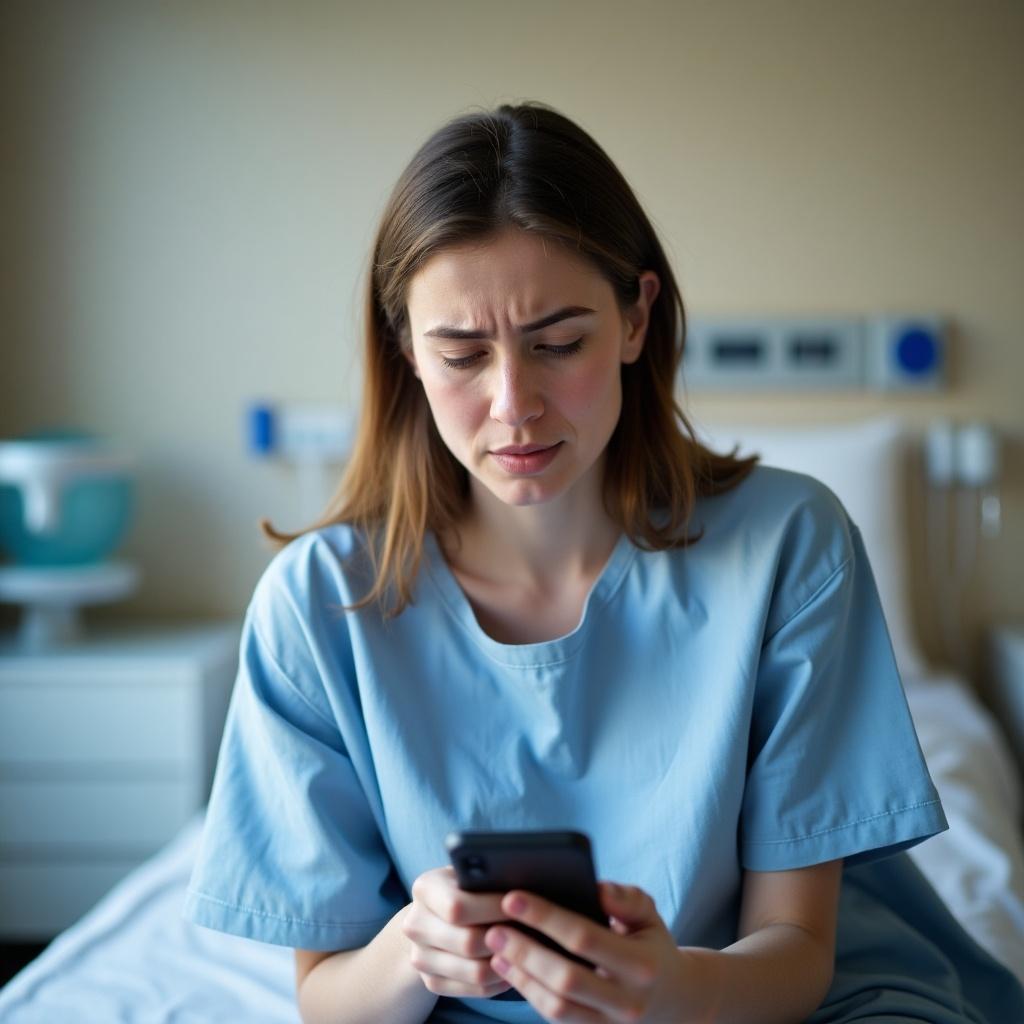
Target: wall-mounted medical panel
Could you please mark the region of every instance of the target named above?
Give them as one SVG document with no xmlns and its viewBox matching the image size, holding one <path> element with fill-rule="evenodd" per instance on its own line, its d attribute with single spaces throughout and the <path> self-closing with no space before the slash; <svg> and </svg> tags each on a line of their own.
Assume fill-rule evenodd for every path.
<svg viewBox="0 0 1024 1024">
<path fill-rule="evenodd" d="M 934 316 L 878 316 L 868 320 L 866 326 L 866 385 L 869 389 L 884 391 L 900 391 L 913 390 L 936 391 L 945 386 L 946 347 L 946 328 L 942 319 Z"/>
<path fill-rule="evenodd" d="M 684 380 L 695 388 L 725 390 L 845 389 L 858 387 L 863 379 L 863 328 L 861 322 L 836 318 L 721 318 L 709 319 L 695 318 L 689 323 L 686 355 L 684 363 Z"/>
<path fill-rule="evenodd" d="M 938 317 L 695 317 L 688 320 L 686 349 L 682 372 L 685 385 L 693 390 L 729 392 L 733 391 L 884 390 L 927 389 L 941 386 L 945 351 L 942 322 Z"/>
</svg>

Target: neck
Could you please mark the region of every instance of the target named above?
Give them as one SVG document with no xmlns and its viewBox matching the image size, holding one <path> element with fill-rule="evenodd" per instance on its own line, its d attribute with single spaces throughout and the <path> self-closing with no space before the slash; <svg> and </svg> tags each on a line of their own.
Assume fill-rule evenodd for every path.
<svg viewBox="0 0 1024 1024">
<path fill-rule="evenodd" d="M 602 467 L 598 466 L 567 493 L 554 500 L 536 505 L 516 507 L 503 503 L 482 488 L 474 488 L 470 514 L 458 530 L 454 543 L 445 545 L 454 569 L 489 581 L 511 584 L 546 593 L 556 591 L 581 579 L 591 578 L 603 568 L 622 531 L 605 513 L 600 488 Z"/>
</svg>

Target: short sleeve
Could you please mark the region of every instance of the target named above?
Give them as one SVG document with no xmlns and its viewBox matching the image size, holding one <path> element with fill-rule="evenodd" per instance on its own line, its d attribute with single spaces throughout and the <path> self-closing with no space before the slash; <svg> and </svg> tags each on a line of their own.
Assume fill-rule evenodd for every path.
<svg viewBox="0 0 1024 1024">
<path fill-rule="evenodd" d="M 841 561 L 781 623 L 770 623 L 758 667 L 740 831 L 740 860 L 745 869 L 764 871 L 791 869 L 840 858 L 852 863 L 876 859 L 914 845 L 948 827 L 937 793 L 928 772 L 901 683 L 868 559 L 858 529 L 844 520 L 845 550 Z"/>
<path fill-rule="evenodd" d="M 307 636 L 292 604 L 265 579 L 258 586 L 243 623 L 238 672 L 231 698 L 198 855 L 186 895 L 183 916 L 199 925 L 275 944 L 318 950 L 339 950 L 365 945 L 408 900 L 392 865 L 367 798 L 326 698 Z"/>
</svg>

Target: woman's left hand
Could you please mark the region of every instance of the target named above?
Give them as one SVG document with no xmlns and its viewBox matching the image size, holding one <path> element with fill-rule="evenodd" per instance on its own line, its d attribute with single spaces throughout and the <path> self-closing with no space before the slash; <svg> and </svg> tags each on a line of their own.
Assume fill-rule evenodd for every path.
<svg viewBox="0 0 1024 1024">
<path fill-rule="evenodd" d="M 595 964 L 595 970 L 572 961 L 513 928 L 496 925 L 488 929 L 483 940 L 494 953 L 490 966 L 514 987 L 548 1021 L 578 1024 L 607 1024 L 614 1021 L 635 1024 L 680 1024 L 695 1013 L 701 1001 L 694 985 L 694 963 L 677 945 L 658 913 L 652 898 L 640 888 L 603 882 L 599 886 L 602 905 L 612 922 L 608 929 L 531 893 L 516 890 L 505 895 L 501 908 L 510 918 L 543 932 L 567 950 Z"/>
</svg>

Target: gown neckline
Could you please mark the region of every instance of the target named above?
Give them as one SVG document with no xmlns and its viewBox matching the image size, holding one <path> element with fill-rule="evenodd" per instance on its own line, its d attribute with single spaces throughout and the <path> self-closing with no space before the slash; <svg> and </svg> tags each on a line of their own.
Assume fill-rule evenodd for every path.
<svg viewBox="0 0 1024 1024">
<path fill-rule="evenodd" d="M 443 553 L 439 542 L 433 531 L 428 530 L 425 535 L 428 574 L 439 592 L 448 611 L 477 645 L 493 659 L 507 665 L 538 666 L 564 660 L 572 655 L 583 643 L 589 623 L 598 609 L 605 604 L 622 581 L 638 550 L 625 532 L 620 535 L 604 566 L 591 586 L 583 605 L 579 622 L 570 632 L 549 640 L 518 644 L 505 643 L 492 638 L 480 625 L 468 597 L 457 580 Z"/>
</svg>

